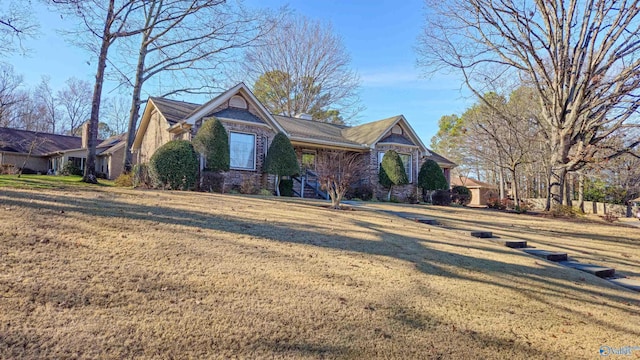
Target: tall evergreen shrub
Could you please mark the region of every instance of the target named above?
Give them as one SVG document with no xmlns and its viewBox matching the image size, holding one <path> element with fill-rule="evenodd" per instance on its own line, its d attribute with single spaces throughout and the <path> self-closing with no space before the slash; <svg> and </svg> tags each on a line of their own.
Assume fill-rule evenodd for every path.
<svg viewBox="0 0 640 360">
<path fill-rule="evenodd" d="M 280 196 L 280 178 L 283 176 L 291 176 L 299 174 L 300 170 L 295 151 L 289 139 L 285 134 L 280 132 L 274 138 L 268 150 L 267 155 L 265 160 L 264 171 L 270 174 L 276 175 L 276 182 L 275 186 L 277 195 Z"/>
<path fill-rule="evenodd" d="M 230 156 L 229 137 L 222 123 L 216 118 L 205 121 L 199 129 L 193 140 L 193 144 L 196 150 L 206 158 L 206 170 L 213 172 L 228 171 L 230 166 Z"/>
<path fill-rule="evenodd" d="M 408 184 L 408 178 L 402 161 L 398 153 L 393 150 L 385 151 L 379 170 L 379 181 L 382 186 L 389 189 L 387 198 L 387 202 L 391 200 L 392 187 L 395 185 L 403 185 Z"/>
</svg>

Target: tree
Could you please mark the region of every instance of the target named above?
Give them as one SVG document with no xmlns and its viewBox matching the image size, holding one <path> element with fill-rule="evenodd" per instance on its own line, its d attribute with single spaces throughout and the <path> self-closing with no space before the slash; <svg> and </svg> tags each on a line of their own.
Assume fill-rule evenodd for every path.
<svg viewBox="0 0 640 360">
<path fill-rule="evenodd" d="M 382 186 L 389 189 L 387 198 L 387 202 L 391 200 L 392 187 L 395 185 L 404 185 L 408 184 L 408 178 L 402 161 L 398 153 L 393 150 L 385 151 L 379 170 L 379 181 Z"/>
<path fill-rule="evenodd" d="M 292 176 L 300 173 L 300 170 L 295 151 L 288 137 L 280 131 L 274 138 L 269 148 L 265 159 L 264 168 L 265 172 L 276 176 L 276 181 L 275 186 L 277 195 L 280 196 L 280 176 Z"/>
<path fill-rule="evenodd" d="M 228 135 L 222 123 L 216 118 L 204 122 L 193 139 L 193 143 L 196 150 L 206 158 L 206 170 L 214 172 L 228 171 L 230 166 L 230 152 Z"/>
<path fill-rule="evenodd" d="M 418 185 L 423 191 L 423 197 L 428 191 L 429 195 L 429 202 L 431 202 L 431 197 L 432 191 L 439 190 L 447 190 L 449 187 L 449 185 L 440 166 L 433 160 L 427 159 L 420 168 L 418 176 Z"/>
<path fill-rule="evenodd" d="M 361 111 L 358 94 L 359 78 L 350 68 L 350 58 L 340 38 L 334 34 L 331 27 L 303 17 L 299 17 L 290 20 L 275 29 L 264 38 L 260 46 L 249 48 L 246 52 L 244 67 L 245 73 L 256 79 L 254 88 L 256 96 L 272 113 L 290 116 L 306 113 L 313 115 L 316 121 L 349 122 Z"/>
<path fill-rule="evenodd" d="M 56 98 L 61 109 L 64 126 L 64 131 L 61 127 L 60 132 L 76 136 L 80 135 L 80 129 L 82 124 L 89 119 L 91 114 L 92 102 L 92 88 L 89 82 L 72 77 L 66 80 L 65 87 L 57 92 Z"/>
<path fill-rule="evenodd" d="M 23 82 L 23 77 L 14 73 L 14 68 L 10 65 L 0 64 L 0 126 L 5 127 L 13 127 L 17 128 L 19 119 L 17 118 L 16 113 L 24 99 L 21 95 L 19 89 Z"/>
<path fill-rule="evenodd" d="M 20 1 L 10 1 L 8 2 L 0 2 L 0 40 L 0 56 L 5 56 L 14 52 L 19 49 L 24 52 L 22 41 L 26 39 L 35 37 L 38 31 L 38 26 L 33 20 L 31 14 L 30 2 Z"/>
<path fill-rule="evenodd" d="M 135 13 L 143 22 L 139 36 L 134 39 L 140 42 L 134 51 L 138 54 L 136 63 L 131 65 L 134 70 L 131 77 L 121 70 L 119 75 L 124 84 L 133 86 L 128 126 L 127 144 L 124 156 L 124 172 L 130 172 L 132 164 L 132 155 L 130 149 L 133 144 L 141 105 L 141 94 L 144 84 L 153 78 L 163 76 L 178 76 L 182 88 L 173 88 L 162 96 L 180 93 L 207 94 L 215 89 L 212 73 L 226 64 L 237 50 L 253 45 L 256 41 L 274 28 L 278 23 L 278 19 L 273 17 L 267 12 L 257 11 L 251 12 L 236 3 L 223 0 L 150 0 Z M 133 49 L 122 45 L 123 55 L 121 63 L 127 64 Z"/>
<path fill-rule="evenodd" d="M 55 96 L 53 91 L 50 86 L 50 76 L 43 76 L 40 83 L 36 87 L 33 95 L 36 106 L 41 109 L 41 114 L 43 117 L 43 121 L 47 126 L 47 131 L 53 133 L 57 133 L 61 131 L 60 126 L 60 115 L 58 99 Z"/>
<path fill-rule="evenodd" d="M 637 39 L 640 34 L 640 6 L 634 2 L 628 4 L 609 1 L 592 1 L 520 2 L 509 0 L 498 2 L 487 0 L 456 0 L 444 2 L 428 0 L 430 8 L 419 44 L 419 63 L 429 71 L 446 69 L 460 72 L 468 88 L 488 105 L 484 94 L 499 87 L 506 87 L 515 79 L 521 79 L 531 85 L 541 111 L 537 120 L 550 146 L 549 171 L 551 175 L 548 184 L 551 205 L 562 203 L 566 172 L 583 168 L 597 150 L 601 142 L 621 128 L 636 124 L 635 115 L 640 104 L 640 79 L 637 75 L 640 70 L 640 43 Z"/>
<path fill-rule="evenodd" d="M 331 199 L 333 209 L 339 209 L 341 201 L 353 183 L 359 179 L 364 168 L 362 154 L 355 152 L 348 152 L 333 150 L 319 152 L 316 162 L 316 172 L 319 180 L 322 185 L 322 189 L 326 191 Z"/>
<path fill-rule="evenodd" d="M 90 183 L 97 183 L 97 178 L 95 172 L 96 148 L 102 92 L 109 49 L 118 38 L 123 38 L 139 34 L 145 29 L 143 24 L 141 29 L 135 21 L 136 14 L 147 6 L 147 2 L 131 0 L 111 0 L 107 1 L 95 0 L 50 0 L 50 2 L 59 6 L 70 15 L 78 17 L 82 29 L 76 33 L 82 37 L 89 33 L 95 41 L 84 42 L 84 45 L 97 52 L 97 59 L 96 72 L 91 105 L 91 113 L 89 121 L 87 161 L 83 181 Z M 93 44 L 101 44 L 96 48 Z"/>
</svg>

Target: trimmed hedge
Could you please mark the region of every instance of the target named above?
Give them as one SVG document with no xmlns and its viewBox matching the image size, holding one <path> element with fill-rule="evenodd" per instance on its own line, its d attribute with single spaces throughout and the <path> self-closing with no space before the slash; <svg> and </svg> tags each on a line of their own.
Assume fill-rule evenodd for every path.
<svg viewBox="0 0 640 360">
<path fill-rule="evenodd" d="M 205 156 L 206 162 L 206 170 L 214 172 L 223 171 L 228 171 L 230 167 L 230 152 L 228 135 L 222 123 L 216 118 L 212 120 L 208 120 L 203 123 L 199 129 L 193 140 L 193 145 L 197 151 Z"/>
<path fill-rule="evenodd" d="M 288 197 L 292 197 L 294 196 L 293 187 L 293 179 L 281 179 L 279 185 L 280 195 L 283 196 Z"/>
<path fill-rule="evenodd" d="M 154 180 L 155 185 L 163 188 L 177 190 L 184 190 L 193 189 L 197 181 L 198 165 L 197 155 L 190 141 L 183 140 L 175 140 L 167 143 L 160 147 L 152 156 L 149 163 L 149 170 Z"/>
<path fill-rule="evenodd" d="M 449 185 L 444 175 L 443 171 L 440 167 L 434 160 L 428 159 L 422 165 L 419 172 L 418 177 L 418 186 L 424 190 L 430 191 L 437 190 L 444 190 L 448 189 Z"/>
<path fill-rule="evenodd" d="M 472 198 L 472 193 L 467 187 L 463 186 L 454 186 L 451 190 L 451 199 L 452 203 L 457 204 L 464 206 L 468 205 Z"/>
<path fill-rule="evenodd" d="M 451 203 L 451 195 L 449 191 L 450 190 L 437 190 L 433 193 L 432 198 L 432 205 L 449 206 Z"/>
</svg>

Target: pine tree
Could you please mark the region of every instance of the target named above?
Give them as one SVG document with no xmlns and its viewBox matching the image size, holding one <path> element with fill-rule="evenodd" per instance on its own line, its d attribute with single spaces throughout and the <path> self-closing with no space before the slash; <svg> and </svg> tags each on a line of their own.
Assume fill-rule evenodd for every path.
<svg viewBox="0 0 640 360">
<path fill-rule="evenodd" d="M 288 137 L 283 133 L 278 133 L 274 138 L 268 150 L 267 155 L 265 160 L 264 171 L 270 174 L 276 175 L 276 182 L 275 186 L 277 195 L 280 196 L 279 186 L 281 176 L 290 176 L 298 174 L 300 170 L 295 151 Z"/>
<path fill-rule="evenodd" d="M 229 140 L 228 135 L 223 125 L 218 119 L 215 118 L 204 122 L 193 139 L 194 146 L 198 152 L 205 156 L 206 162 L 206 170 L 214 172 L 228 171 L 230 166 L 230 157 Z"/>
<path fill-rule="evenodd" d="M 385 151 L 379 170 L 379 181 L 382 186 L 389 189 L 387 201 L 391 200 L 392 185 L 403 185 L 408 184 L 408 178 L 402 161 L 398 153 L 393 150 Z"/>
</svg>

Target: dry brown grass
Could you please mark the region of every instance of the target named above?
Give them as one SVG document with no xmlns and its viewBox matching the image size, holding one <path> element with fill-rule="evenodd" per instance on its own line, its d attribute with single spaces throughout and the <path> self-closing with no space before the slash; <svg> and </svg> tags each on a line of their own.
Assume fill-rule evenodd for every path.
<svg viewBox="0 0 640 360">
<path fill-rule="evenodd" d="M 580 259 L 618 261 L 621 272 L 636 273 L 639 260 L 638 229 L 588 224 L 570 224 L 560 221 L 461 209 L 392 205 L 373 206 L 439 217 L 450 229 L 431 227 L 376 211 L 329 211 L 316 202 L 195 193 L 104 189 L 42 190 L 0 189 L 0 358 L 322 358 L 596 358 L 601 345 L 619 346 L 640 345 L 639 295 L 607 282 L 467 235 L 464 227 L 489 229 L 503 236 L 521 236 L 549 247 L 570 251 L 585 249 Z"/>
</svg>

